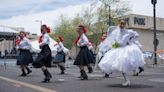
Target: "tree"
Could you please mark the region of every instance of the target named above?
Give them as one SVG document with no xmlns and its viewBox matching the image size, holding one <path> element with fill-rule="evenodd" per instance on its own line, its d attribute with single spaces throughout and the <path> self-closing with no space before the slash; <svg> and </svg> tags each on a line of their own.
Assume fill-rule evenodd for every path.
<svg viewBox="0 0 164 92">
<path fill-rule="evenodd" d="M 70 49 L 73 45 L 73 43 L 76 38 L 78 34 L 77 35 L 76 29 L 80 22 L 81 23 L 82 23 L 88 28 L 89 32 L 87 32 L 87 36 L 88 35 L 90 40 L 93 44 L 95 48 L 96 48 L 99 43 L 99 38 L 100 40 L 101 33 L 105 32 L 109 26 L 109 24 L 116 25 L 117 19 L 117 17 L 119 17 L 125 14 L 130 11 L 130 10 L 127 3 L 123 1 L 113 0 L 100 0 L 97 2 L 92 3 L 90 8 L 86 8 L 81 11 L 82 12 L 78 14 L 72 19 L 66 19 L 66 18 L 62 16 L 61 19 L 61 23 L 56 26 L 54 32 L 56 33 L 53 33 L 50 35 L 56 39 L 57 36 L 63 36 L 65 40 L 64 43 L 65 46 Z M 108 22 L 110 18 L 110 20 L 112 21 Z M 96 52 L 96 49 L 95 50 Z"/>
<path fill-rule="evenodd" d="M 63 43 L 65 46 L 66 47 L 69 49 L 73 46 L 73 43 L 77 36 L 76 28 L 78 24 L 80 19 L 77 17 L 72 20 L 69 20 L 62 16 L 61 19 L 61 23 L 56 26 L 55 30 L 52 30 L 55 32 L 50 34 L 50 35 L 53 39 L 57 39 L 59 37 L 57 36 L 62 36 L 64 38 L 64 42 Z"/>
<path fill-rule="evenodd" d="M 122 16 L 128 13 L 130 10 L 128 3 L 124 1 L 118 0 L 100 0 L 98 1 L 96 2 L 98 3 L 94 3 L 93 6 L 98 6 L 96 11 L 93 15 L 95 16 L 93 17 L 98 19 L 96 19 L 96 23 L 94 23 L 94 31 L 95 31 L 93 35 L 94 40 L 92 41 L 96 41 L 94 42 L 96 47 L 98 46 L 96 45 L 98 45 L 101 33 L 104 34 L 102 33 L 106 32 L 107 28 L 112 25 L 116 25 L 118 20 L 118 17 Z M 96 52 L 96 49 L 95 50 Z"/>
</svg>

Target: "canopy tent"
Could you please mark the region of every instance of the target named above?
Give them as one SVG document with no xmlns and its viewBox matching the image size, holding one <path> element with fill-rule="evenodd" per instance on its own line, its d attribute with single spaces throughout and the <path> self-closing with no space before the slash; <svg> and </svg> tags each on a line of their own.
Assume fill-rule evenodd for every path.
<svg viewBox="0 0 164 92">
<path fill-rule="evenodd" d="M 19 33 L 19 32 L 14 30 L 10 28 L 4 27 L 0 27 L 0 32 L 7 33 Z"/>
<path fill-rule="evenodd" d="M 10 28 L 0 26 L 0 39 L 14 39 L 19 32 L 14 30 Z"/>
<path fill-rule="evenodd" d="M 36 41 L 31 41 L 32 49 L 33 52 L 37 52 L 37 53 L 41 51 L 41 48 L 40 50 L 38 40 L 34 40 Z M 52 52 L 52 54 L 56 54 L 57 48 L 57 46 L 53 46 L 58 43 L 50 37 L 50 44 L 49 45 Z M 64 48 L 64 51 L 66 52 L 70 51 L 66 48 Z"/>
<path fill-rule="evenodd" d="M 33 52 L 40 52 L 41 50 L 39 47 L 39 45 L 38 40 L 34 40 L 36 41 L 31 41 L 32 49 Z M 57 50 L 57 48 L 53 46 L 56 44 L 57 44 L 57 42 L 51 38 L 50 39 L 50 44 L 49 45 L 52 52 L 56 52 Z"/>
</svg>

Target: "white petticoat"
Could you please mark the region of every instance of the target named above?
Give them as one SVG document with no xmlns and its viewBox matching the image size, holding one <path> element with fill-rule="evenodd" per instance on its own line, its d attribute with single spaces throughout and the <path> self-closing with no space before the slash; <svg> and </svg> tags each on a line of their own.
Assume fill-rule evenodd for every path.
<svg viewBox="0 0 164 92">
<path fill-rule="evenodd" d="M 101 70 L 108 74 L 115 70 L 118 71 L 126 73 L 130 71 L 136 70 L 139 67 L 144 66 L 145 63 L 143 55 L 140 49 L 137 45 L 133 44 L 129 45 L 127 45 L 127 46 L 114 49 L 112 49 L 106 53 L 102 59 L 101 60 L 99 64 L 98 64 Z"/>
</svg>

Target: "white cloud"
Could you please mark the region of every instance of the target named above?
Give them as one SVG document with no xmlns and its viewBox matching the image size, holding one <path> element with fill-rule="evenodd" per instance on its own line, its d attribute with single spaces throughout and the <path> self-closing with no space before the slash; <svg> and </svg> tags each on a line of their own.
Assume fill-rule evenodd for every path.
<svg viewBox="0 0 164 92">
<path fill-rule="evenodd" d="M 80 5 L 70 6 L 63 8 L 58 9 L 56 10 L 44 12 L 43 13 L 31 14 L 23 16 L 15 16 L 9 19 L 3 20 L 0 21 L 0 25 L 6 25 L 14 27 L 24 27 L 26 31 L 28 31 L 34 33 L 40 34 L 40 23 L 35 21 L 36 20 L 42 20 L 43 24 L 46 24 L 50 26 L 51 27 L 55 27 L 53 26 L 60 22 L 60 16 L 63 15 L 67 16 L 67 18 L 72 18 L 78 13 L 85 7 L 89 7 L 90 4 L 82 4 Z"/>
<path fill-rule="evenodd" d="M 153 16 L 153 5 L 151 4 L 151 0 L 127 0 L 131 2 L 130 4 L 131 4 L 133 12 L 132 10 L 132 12 L 138 14 L 144 15 Z M 161 17 L 164 18 L 164 12 L 163 11 L 164 7 L 163 3 L 164 5 L 164 0 L 157 0 L 156 9 L 156 13 L 157 17 Z"/>
<path fill-rule="evenodd" d="M 24 15 L 29 14 L 37 13 L 42 12 L 53 10 L 63 7 L 65 7 L 71 5 L 75 5 L 83 3 L 87 1 L 88 3 L 88 0 L 82 0 L 84 1 L 78 0 L 3 0 L 2 2 L 1 0 L 0 7 L 0 13 L 1 11 L 0 19 L 9 18 L 12 16 Z"/>
<path fill-rule="evenodd" d="M 6 19 L 0 19 L 0 25 L 6 25 L 16 27 L 23 27 L 26 29 L 24 30 L 30 31 L 30 32 L 39 34 L 40 32 L 40 25 L 37 21 L 36 23 L 35 20 L 42 20 L 43 24 L 46 24 L 51 26 L 52 27 L 58 23 L 59 23 L 61 14 L 67 16 L 69 18 L 70 18 L 74 17 L 77 13 L 82 12 L 80 11 L 84 8 L 89 7 L 90 3 L 84 3 L 80 5 L 72 5 L 62 8 L 60 8 L 56 10 L 47 11 L 45 12 L 35 13 L 35 11 L 31 10 L 31 13 L 25 15 L 13 16 L 12 18 Z M 130 5 L 133 11 L 131 12 L 134 13 L 139 14 L 152 16 L 153 14 L 153 10 L 151 2 L 151 0 L 127 0 L 130 1 Z M 164 2 L 164 0 L 158 0 L 156 7 L 157 12 L 157 16 L 159 17 L 163 17 L 164 19 L 164 12 L 162 12 L 164 8 L 163 4 Z M 7 1 L 11 1 L 10 5 L 12 3 L 17 5 L 16 2 L 17 1 L 21 1 L 19 2 L 23 5 L 28 4 L 28 2 L 36 2 L 39 0 L 5 0 Z M 44 3 L 50 1 L 54 1 L 52 0 L 41 0 L 46 2 L 41 2 L 39 3 Z M 2 1 L 0 5 L 2 5 L 2 3 L 6 3 L 8 2 Z M 63 2 L 65 1 L 63 0 L 62 0 Z M 58 1 L 60 0 L 55 0 Z M 69 0 L 72 1 L 74 0 Z"/>
</svg>

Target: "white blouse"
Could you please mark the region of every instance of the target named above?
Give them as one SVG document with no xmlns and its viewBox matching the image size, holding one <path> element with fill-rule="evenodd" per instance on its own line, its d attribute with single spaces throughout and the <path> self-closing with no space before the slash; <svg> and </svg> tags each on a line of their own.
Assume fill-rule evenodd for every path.
<svg viewBox="0 0 164 92">
<path fill-rule="evenodd" d="M 82 34 L 77 44 L 79 46 L 87 46 L 89 44 L 89 40 L 88 39 L 85 35 L 86 34 Z"/>
<path fill-rule="evenodd" d="M 64 46 L 62 42 L 59 42 L 57 45 L 57 52 L 60 52 L 64 50 Z"/>
<path fill-rule="evenodd" d="M 129 43 L 131 44 L 135 44 L 140 48 L 142 48 L 142 46 L 138 40 L 139 34 L 135 31 L 130 30 L 128 31 L 131 35 L 131 37 Z"/>
<path fill-rule="evenodd" d="M 25 37 L 20 41 L 20 44 L 18 45 L 17 46 L 18 49 L 23 49 L 30 50 L 31 48 L 31 44 L 29 39 Z"/>
<path fill-rule="evenodd" d="M 139 37 L 138 33 L 132 30 L 120 30 L 120 34 L 118 36 L 116 41 L 118 42 L 120 46 L 124 46 L 128 44 L 135 44 L 139 46 L 139 47 L 143 46 L 139 43 L 138 39 L 138 35 Z"/>
<path fill-rule="evenodd" d="M 48 38 L 50 38 L 48 34 L 46 33 L 45 33 L 42 38 L 42 43 L 41 41 L 40 46 L 47 45 L 50 43 L 50 39 Z"/>
<path fill-rule="evenodd" d="M 127 30 L 123 29 L 120 29 L 120 31 L 118 35 L 115 40 L 116 40 L 116 41 L 120 46 L 124 46 L 127 45 L 128 41 L 130 38 L 129 34 L 128 34 Z"/>
</svg>

